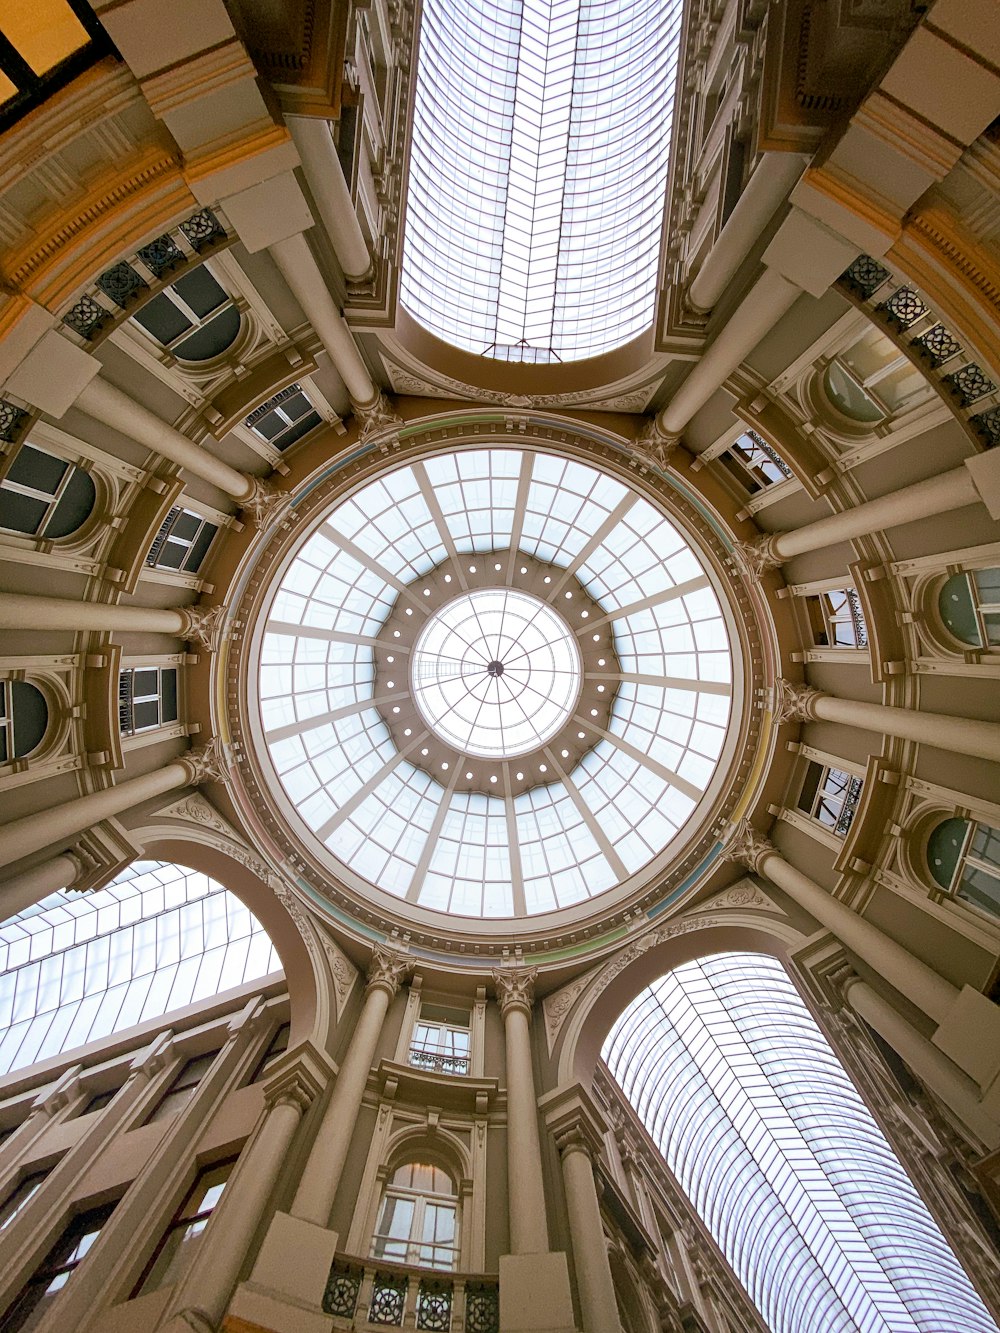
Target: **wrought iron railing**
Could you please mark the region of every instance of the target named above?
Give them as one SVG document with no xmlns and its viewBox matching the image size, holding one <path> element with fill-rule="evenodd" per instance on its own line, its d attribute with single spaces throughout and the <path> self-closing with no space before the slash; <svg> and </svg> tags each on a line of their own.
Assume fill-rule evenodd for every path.
<svg viewBox="0 0 1000 1333">
<path fill-rule="evenodd" d="M 847 589 L 846 597 L 852 620 L 857 646 L 863 648 L 868 646 L 868 633 L 865 619 L 857 592 L 853 589 Z"/>
<path fill-rule="evenodd" d="M 844 797 L 843 804 L 834 827 L 834 832 L 840 837 L 846 836 L 854 819 L 863 787 L 863 778 L 853 776 L 849 782 Z"/>
<path fill-rule="evenodd" d="M 408 1327 L 426 1333 L 451 1333 L 461 1328 L 467 1333 L 499 1333 L 499 1289 L 496 1277 L 431 1272 L 373 1260 L 363 1260 L 339 1254 L 333 1263 L 323 1299 L 323 1311 L 343 1322 L 333 1327 L 360 1330 Z"/>
<path fill-rule="evenodd" d="M 413 1067 L 434 1072 L 455 1075 L 467 1075 L 470 1069 L 470 1057 L 466 1054 L 460 1054 L 436 1048 L 413 1046 L 409 1054 L 409 1064 Z"/>
<path fill-rule="evenodd" d="M 120 733 L 125 736 L 133 734 L 134 727 L 133 704 L 134 673 L 130 668 L 119 674 L 118 703 Z"/>
</svg>

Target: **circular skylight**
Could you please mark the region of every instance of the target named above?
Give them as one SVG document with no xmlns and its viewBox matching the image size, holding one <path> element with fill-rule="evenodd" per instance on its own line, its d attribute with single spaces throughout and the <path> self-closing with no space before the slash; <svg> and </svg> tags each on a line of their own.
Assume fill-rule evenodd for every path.
<svg viewBox="0 0 1000 1333">
<path fill-rule="evenodd" d="M 523 445 L 454 449 L 391 467 L 333 506 L 290 555 L 257 635 L 257 707 L 270 782 L 282 815 L 331 876 L 377 903 L 380 891 L 422 908 L 469 917 L 524 917 L 567 909 L 623 885 L 642 886 L 676 854 L 675 844 L 711 785 L 726 738 L 732 693 L 729 633 L 712 581 L 686 537 L 657 504 L 600 468 Z"/>
<path fill-rule="evenodd" d="M 465 754 L 483 757 L 510 758 L 541 747 L 567 722 L 579 691 L 581 672 L 579 651 L 572 631 L 559 614 L 538 598 L 512 589 L 492 588 L 469 593 L 452 600 L 429 618 L 411 653 L 410 677 L 416 702 L 427 724 L 449 744 Z"/>
</svg>

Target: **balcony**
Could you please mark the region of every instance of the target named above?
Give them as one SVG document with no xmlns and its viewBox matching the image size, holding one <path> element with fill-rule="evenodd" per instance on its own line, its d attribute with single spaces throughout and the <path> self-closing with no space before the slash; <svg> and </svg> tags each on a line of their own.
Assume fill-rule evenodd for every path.
<svg viewBox="0 0 1000 1333">
<path fill-rule="evenodd" d="M 491 1276 L 432 1272 L 374 1260 L 364 1260 L 338 1254 L 332 1267 L 323 1300 L 323 1311 L 334 1318 L 334 1330 L 378 1330 L 386 1328 L 405 1328 L 437 1333 L 499 1333 L 499 1301 L 498 1278 Z"/>
</svg>

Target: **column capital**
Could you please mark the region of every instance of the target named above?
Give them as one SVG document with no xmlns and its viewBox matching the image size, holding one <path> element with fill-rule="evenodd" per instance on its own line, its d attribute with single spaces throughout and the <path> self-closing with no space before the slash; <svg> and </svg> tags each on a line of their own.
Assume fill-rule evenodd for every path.
<svg viewBox="0 0 1000 1333">
<path fill-rule="evenodd" d="M 804 722 L 817 720 L 816 703 L 825 696 L 823 692 L 807 685 L 794 683 L 782 678 L 777 678 L 769 693 L 770 697 L 770 706 L 775 723 L 779 725 L 788 721 Z"/>
<path fill-rule="evenodd" d="M 222 749 L 221 743 L 216 737 L 207 744 L 190 750 L 179 758 L 179 762 L 184 765 L 188 772 L 188 785 L 198 785 L 207 781 L 227 782 L 228 776 L 228 765 Z"/>
<path fill-rule="evenodd" d="M 754 872 L 761 873 L 762 864 L 769 855 L 778 854 L 774 845 L 745 818 L 736 825 L 724 851 L 724 859 L 741 863 Z"/>
<path fill-rule="evenodd" d="M 758 537 L 748 542 L 736 541 L 733 546 L 733 557 L 751 577 L 758 578 L 766 572 L 778 568 L 782 562 L 781 558 L 774 549 L 777 534 Z"/>
<path fill-rule="evenodd" d="M 534 986 L 537 976 L 537 968 L 525 968 L 506 971 L 495 970 L 492 975 L 502 1016 L 506 1019 L 507 1013 L 517 1008 L 530 1017 L 534 1001 Z"/>
<path fill-rule="evenodd" d="M 289 1051 L 274 1063 L 263 1085 L 265 1105 L 269 1111 L 280 1105 L 292 1106 L 299 1115 L 303 1115 L 323 1090 L 330 1076 L 330 1066 L 310 1044 Z"/>
<path fill-rule="evenodd" d="M 367 440 L 382 433 L 395 434 L 397 429 L 404 423 L 395 411 L 392 400 L 381 391 L 377 390 L 373 399 L 370 403 L 355 405 L 355 415 L 361 425 L 360 440 Z"/>
<path fill-rule="evenodd" d="M 412 966 L 412 960 L 382 946 L 376 946 L 373 951 L 368 970 L 365 992 L 366 996 L 378 989 L 384 990 L 391 1000 L 395 995 Z"/>
<path fill-rule="evenodd" d="M 862 983 L 862 979 L 847 959 L 842 959 L 827 972 L 826 977 L 841 1004 L 850 1007 L 850 993 L 855 984 Z"/>
<path fill-rule="evenodd" d="M 199 645 L 209 652 L 216 652 L 221 629 L 226 614 L 224 606 L 196 606 L 177 608 L 177 613 L 181 619 L 180 636 L 186 640 Z"/>
<path fill-rule="evenodd" d="M 661 428 L 658 415 L 654 415 L 646 420 L 639 430 L 630 445 L 630 452 L 642 461 L 650 463 L 661 470 L 666 470 L 671 457 L 679 445 L 680 434 L 667 434 Z"/>
<path fill-rule="evenodd" d="M 270 482 L 248 475 L 246 479 L 251 488 L 249 495 L 241 501 L 241 510 L 257 530 L 263 530 L 273 522 L 275 517 L 288 503 L 289 493 L 276 487 Z"/>
<path fill-rule="evenodd" d="M 608 1129 L 608 1122 L 594 1100 L 584 1088 L 577 1084 L 555 1089 L 541 1098 L 539 1104 L 544 1114 L 545 1122 L 553 1136 L 561 1155 L 565 1157 L 574 1152 L 583 1152 L 593 1161 L 600 1159 L 604 1135 Z"/>
</svg>

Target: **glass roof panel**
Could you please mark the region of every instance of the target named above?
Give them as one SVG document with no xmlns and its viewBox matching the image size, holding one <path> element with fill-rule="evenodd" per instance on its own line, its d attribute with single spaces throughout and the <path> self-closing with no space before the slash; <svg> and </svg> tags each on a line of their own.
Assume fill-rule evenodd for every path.
<svg viewBox="0 0 1000 1333">
<path fill-rule="evenodd" d="M 646 988 L 621 1015 L 605 1041 L 602 1057 L 771 1329 L 779 1333 L 880 1333 L 887 1329 L 928 1333 L 997 1333 L 995 1324 L 779 960 L 758 954 L 724 954 L 685 963 Z"/>
<path fill-rule="evenodd" d="M 402 302 L 426 328 L 453 345 L 498 359 L 534 362 L 579 360 L 621 345 L 649 326 L 652 320 L 683 0 L 426 0 L 422 10 L 401 285 Z"/>
<path fill-rule="evenodd" d="M 723 745 L 732 698 L 729 638 L 721 607 L 697 556 L 673 523 L 648 500 L 595 467 L 552 454 L 516 448 L 459 450 L 396 468 L 340 504 L 304 542 L 275 591 L 260 647 L 258 685 L 261 726 L 286 815 L 321 844 L 340 867 L 398 897 L 441 911 L 498 917 L 557 910 L 596 895 L 650 866 L 684 826 L 712 779 Z M 512 547 L 577 577 L 609 619 L 602 625 L 581 618 L 574 629 L 545 599 L 518 587 L 518 561 L 470 563 L 495 585 L 466 590 L 445 576 L 455 596 L 432 603 L 408 587 L 448 559 Z M 510 723 L 489 701 L 505 682 L 487 669 L 508 651 L 483 659 L 473 691 L 459 690 L 443 658 L 467 652 L 447 646 L 453 633 L 469 637 L 468 616 L 480 630 L 484 619 L 515 649 L 505 618 L 519 619 L 518 637 L 540 633 L 531 654 L 546 670 L 520 679 L 513 658 L 511 679 L 529 701 Z M 477 794 L 458 787 L 459 773 L 420 766 L 434 732 L 460 754 L 497 757 L 496 793 Z M 397 600 L 424 624 L 376 700 L 375 648 L 396 652 L 386 621 Z M 575 712 L 583 660 L 613 702 L 608 727 L 601 729 Z M 543 747 L 569 717 L 579 724 L 583 758 L 561 771 Z M 540 786 L 505 796 L 504 762 L 535 753 Z M 413 696 L 419 715 L 398 748 L 379 710 Z M 596 655 L 612 635 L 619 661 Z"/>
<path fill-rule="evenodd" d="M 210 877 L 183 866 L 155 861 L 135 861 L 101 889 L 83 894 L 60 890 L 0 925 L 0 1074 L 23 1067 L 219 993 L 281 970 L 280 960 L 261 924 L 238 899 Z"/>
</svg>

